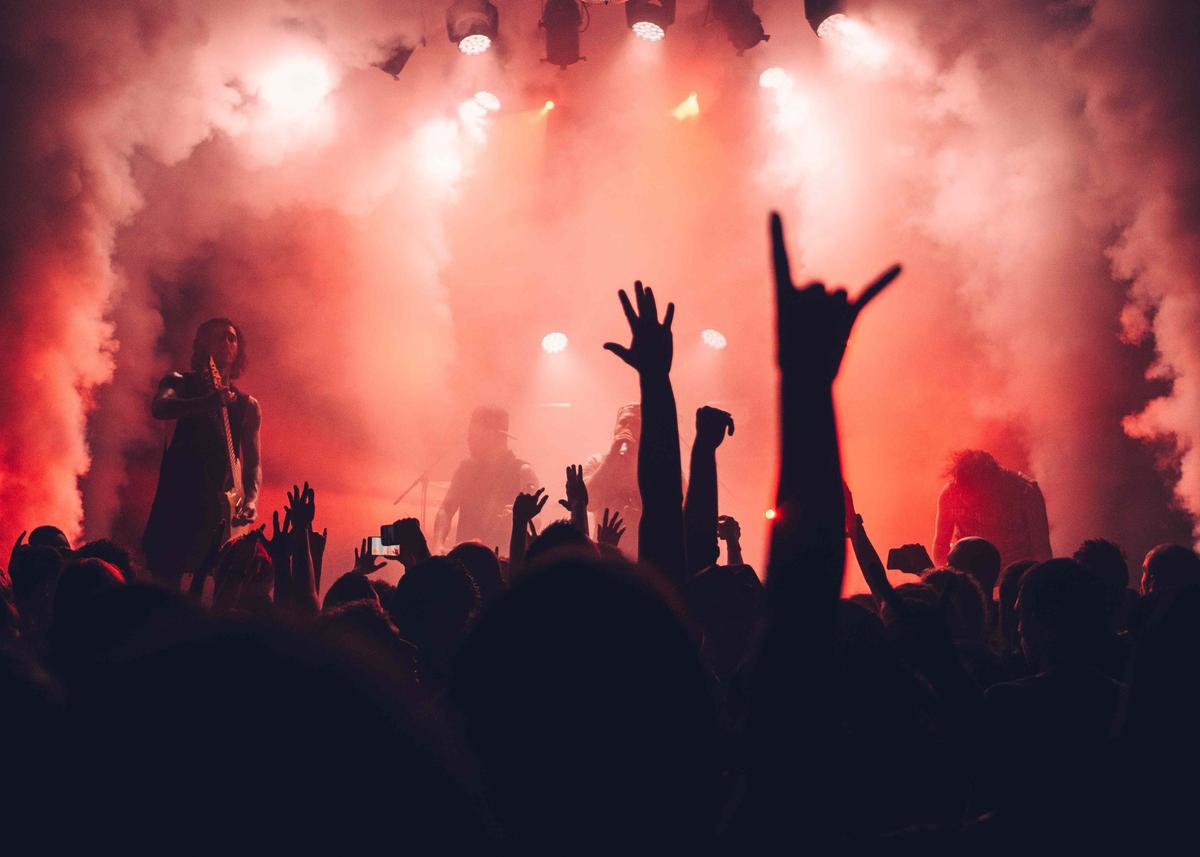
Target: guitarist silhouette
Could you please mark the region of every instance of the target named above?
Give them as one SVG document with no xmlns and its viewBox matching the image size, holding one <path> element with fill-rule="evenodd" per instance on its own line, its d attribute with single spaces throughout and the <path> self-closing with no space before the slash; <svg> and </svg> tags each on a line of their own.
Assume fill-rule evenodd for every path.
<svg viewBox="0 0 1200 857">
<path fill-rule="evenodd" d="M 256 502 L 262 477 L 260 447 L 261 410 L 257 401 L 229 384 L 246 366 L 245 340 L 240 329 L 227 318 L 214 318 L 199 325 L 193 345 L 191 372 L 167 374 L 160 382 L 150 410 L 156 419 L 177 421 L 172 437 L 163 455 L 158 484 L 142 543 L 147 565 L 155 579 L 178 589 L 183 573 L 200 571 L 205 558 L 215 555 L 215 549 L 256 518 Z"/>
</svg>

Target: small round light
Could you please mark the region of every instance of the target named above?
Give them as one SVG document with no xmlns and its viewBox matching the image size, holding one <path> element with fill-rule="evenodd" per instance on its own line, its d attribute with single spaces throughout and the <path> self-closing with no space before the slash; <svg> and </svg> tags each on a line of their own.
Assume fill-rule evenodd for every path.
<svg viewBox="0 0 1200 857">
<path fill-rule="evenodd" d="M 847 16 L 843 13 L 836 13 L 823 20 L 817 28 L 816 33 L 819 38 L 827 38 L 839 31 L 844 25 L 847 20 Z"/>
<path fill-rule="evenodd" d="M 715 350 L 720 350 L 725 348 L 727 344 L 726 337 L 720 332 L 714 329 L 706 329 L 701 332 L 701 338 L 705 345 Z"/>
<path fill-rule="evenodd" d="M 551 100 L 547 100 L 544 104 L 540 111 L 540 115 L 544 116 L 550 112 L 550 111 L 555 109 L 555 103 Z"/>
<path fill-rule="evenodd" d="M 483 91 L 478 91 L 473 97 L 474 102 L 485 110 L 491 112 L 497 111 L 501 108 L 501 103 L 498 97 L 491 92 Z"/>
<path fill-rule="evenodd" d="M 639 21 L 632 24 L 632 29 L 635 36 L 644 40 L 655 42 L 662 40 L 665 36 L 665 31 L 661 26 L 655 23 L 646 21 Z"/>
<path fill-rule="evenodd" d="M 464 37 L 459 43 L 459 49 L 463 54 L 470 55 L 475 55 L 482 54 L 491 48 L 492 41 L 489 36 L 481 34 L 474 34 Z"/>
<path fill-rule="evenodd" d="M 568 344 L 568 338 L 564 333 L 558 332 L 552 332 L 545 335 L 542 340 L 542 347 L 545 352 L 551 354 L 558 354 L 565 350 Z"/>
<path fill-rule="evenodd" d="M 774 520 L 776 517 L 776 510 L 772 508 L 765 511 L 764 515 L 767 520 Z"/>
<path fill-rule="evenodd" d="M 760 76 L 759 81 L 760 86 L 764 88 L 773 90 L 784 89 L 790 86 L 791 82 L 791 78 L 785 70 L 779 67 L 772 67 L 763 71 Z"/>
</svg>

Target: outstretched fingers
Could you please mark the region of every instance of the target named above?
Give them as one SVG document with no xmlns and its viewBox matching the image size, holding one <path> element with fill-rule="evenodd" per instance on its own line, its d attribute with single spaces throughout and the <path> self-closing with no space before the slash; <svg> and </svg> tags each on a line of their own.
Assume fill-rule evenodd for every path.
<svg viewBox="0 0 1200 857">
<path fill-rule="evenodd" d="M 782 220 L 778 212 L 772 212 L 770 218 L 770 229 L 772 244 L 772 253 L 777 299 L 782 300 L 794 290 L 790 269 L 790 264 L 783 232 Z"/>
<path fill-rule="evenodd" d="M 899 264 L 894 264 L 887 269 L 874 280 L 853 303 L 853 312 L 855 317 L 877 296 L 891 283 L 898 277 L 903 267 Z"/>
</svg>

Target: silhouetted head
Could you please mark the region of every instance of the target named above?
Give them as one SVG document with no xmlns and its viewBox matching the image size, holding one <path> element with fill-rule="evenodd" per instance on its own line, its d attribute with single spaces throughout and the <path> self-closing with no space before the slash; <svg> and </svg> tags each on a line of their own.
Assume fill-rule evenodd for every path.
<svg viewBox="0 0 1200 857">
<path fill-rule="evenodd" d="M 247 365 L 247 356 L 245 338 L 240 328 L 228 318 L 218 317 L 203 322 L 198 328 L 194 339 L 191 363 L 191 368 L 198 373 L 208 372 L 208 362 L 211 357 L 220 369 L 228 375 L 221 380 L 227 382 L 241 376 Z"/>
<path fill-rule="evenodd" d="M 747 565 L 712 565 L 688 580 L 684 590 L 684 599 L 691 617 L 698 623 L 703 634 L 702 653 L 705 663 L 722 680 L 728 680 L 743 662 L 749 648 L 766 616 L 765 590 L 753 569 Z"/>
<path fill-rule="evenodd" d="M 937 593 L 945 611 L 947 627 L 953 639 L 959 641 L 985 642 L 988 630 L 986 601 L 980 585 L 972 575 L 953 568 L 943 568 L 929 571 L 923 575 L 922 582 Z"/>
<path fill-rule="evenodd" d="M 531 541 L 527 549 L 526 558 L 527 565 L 549 555 L 562 552 L 579 554 L 591 558 L 598 558 L 598 552 L 594 543 L 568 521 L 556 521 L 548 526 Z"/>
<path fill-rule="evenodd" d="M 978 584 L 986 599 L 990 601 L 1001 571 L 1001 557 L 998 549 L 989 541 L 980 537 L 968 537 L 957 540 L 947 558 L 947 564 L 952 568 L 971 575 Z"/>
<path fill-rule="evenodd" d="M 1003 637 L 1010 650 L 1016 650 L 1020 646 L 1016 605 L 1020 589 L 1021 580 L 1026 572 L 1038 563 L 1033 560 L 1019 560 L 1006 566 L 1001 575 L 998 586 L 998 598 L 1000 629 Z"/>
<path fill-rule="evenodd" d="M 447 677 L 451 659 L 480 605 L 479 589 L 462 563 L 448 557 L 436 556 L 408 568 L 398 583 L 388 606 L 388 612 L 400 635 L 418 647 L 422 682 L 433 687 L 439 686 Z"/>
<path fill-rule="evenodd" d="M 74 558 L 78 559 L 91 558 L 101 559 L 115 567 L 120 571 L 127 582 L 131 582 L 134 578 L 131 554 L 124 547 L 109 539 L 98 539 L 87 543 L 74 552 Z"/>
<path fill-rule="evenodd" d="M 1200 558 L 1193 549 L 1179 545 L 1162 543 L 1148 552 L 1143 562 L 1143 571 L 1141 581 L 1141 590 L 1143 595 L 1155 592 L 1169 591 L 1200 584 Z"/>
<path fill-rule="evenodd" d="M 27 539 L 27 544 L 31 546 L 40 546 L 49 547 L 64 553 L 71 551 L 71 545 L 65 534 L 60 528 L 50 525 L 43 525 L 37 527 L 30 532 Z"/>
<path fill-rule="evenodd" d="M 715 716 L 703 669 L 683 621 L 662 594 L 624 565 L 568 556 L 530 572 L 497 600 L 473 628 L 457 660 L 450 696 L 460 713 L 469 740 L 481 760 L 497 814 L 517 847 L 534 850 L 586 842 L 589 852 L 618 845 L 685 851 L 714 826 L 716 805 Z"/>
<path fill-rule="evenodd" d="M 1129 571 L 1125 555 L 1119 546 L 1112 542 L 1104 539 L 1090 539 L 1083 542 L 1073 555 L 1075 560 L 1098 576 L 1105 590 L 1105 595 L 1110 614 L 1123 605 L 1125 592 L 1129 585 Z"/>
<path fill-rule="evenodd" d="M 98 595 L 108 590 L 125 584 L 125 580 L 119 569 L 104 560 L 93 558 L 86 558 L 72 561 L 66 565 L 59 580 L 53 603 L 53 628 L 55 634 L 72 631 L 71 627 L 83 613 L 87 612 Z"/>
<path fill-rule="evenodd" d="M 196 803 L 186 796 L 212 795 L 221 803 L 191 835 L 204 851 L 219 850 L 235 839 L 293 851 L 314 840 L 335 841 L 352 852 L 377 849 L 381 830 L 390 827 L 413 852 L 481 853 L 480 827 L 451 774 L 441 749 L 451 745 L 436 723 L 426 716 L 407 682 L 397 682 L 389 666 L 330 640 L 244 618 L 213 618 L 185 631 L 155 634 L 121 650 L 73 702 L 78 716 L 79 776 L 65 801 L 101 841 L 117 835 L 137 848 L 159 847 L 195 819 Z M 137 823 L 130 822 L 129 807 L 138 807 Z"/>
<path fill-rule="evenodd" d="M 323 603 L 323 612 L 327 612 L 339 606 L 353 602 L 362 601 L 371 601 L 380 605 L 379 599 L 367 576 L 356 572 L 347 572 L 337 579 L 330 587 L 325 596 Z"/>
<path fill-rule="evenodd" d="M 614 437 L 621 437 L 628 436 L 635 445 L 639 441 L 641 430 L 641 408 L 640 403 L 628 403 L 618 409 L 614 430 Z"/>
<path fill-rule="evenodd" d="M 950 481 L 959 487 L 971 491 L 985 491 L 1002 479 L 1006 471 L 990 453 L 976 449 L 965 449 L 953 452 L 950 457 L 944 474 Z"/>
<path fill-rule="evenodd" d="M 1058 558 L 1037 564 L 1026 572 L 1021 582 L 1017 606 L 1021 644 L 1027 658 L 1041 668 L 1087 664 L 1093 660 L 1107 630 L 1107 615 L 1102 584 L 1097 576 L 1072 559 Z"/>
<path fill-rule="evenodd" d="M 489 603 L 506 588 L 501 573 L 500 562 L 494 550 L 477 541 L 467 541 L 459 544 L 446 555 L 462 563 L 476 583 L 483 604 Z"/>
<path fill-rule="evenodd" d="M 327 599 L 323 612 L 314 629 L 317 639 L 353 650 L 361 650 L 365 658 L 377 660 L 390 665 L 389 670 L 401 679 L 418 681 L 417 650 L 415 646 L 401 637 L 395 626 L 377 600 L 372 598 L 342 603 L 331 607 Z"/>
<path fill-rule="evenodd" d="M 509 416 L 507 411 L 499 407 L 491 406 L 479 406 L 472 412 L 468 428 L 468 448 L 473 458 L 492 458 L 508 449 Z"/>
</svg>

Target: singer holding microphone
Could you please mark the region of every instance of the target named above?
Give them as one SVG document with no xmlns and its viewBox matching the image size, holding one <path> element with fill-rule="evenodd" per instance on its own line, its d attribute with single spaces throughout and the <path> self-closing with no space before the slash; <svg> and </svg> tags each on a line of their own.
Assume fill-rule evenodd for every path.
<svg viewBox="0 0 1200 857">
<path fill-rule="evenodd" d="M 641 502 L 637 481 L 637 456 L 641 430 L 641 410 L 638 402 L 623 405 L 618 411 L 610 451 L 592 455 L 583 463 L 584 477 L 588 490 L 590 508 L 598 517 L 606 507 L 611 512 L 620 512 L 627 529 L 619 548 L 629 556 L 637 557 L 637 535 L 641 514 Z"/>
</svg>

